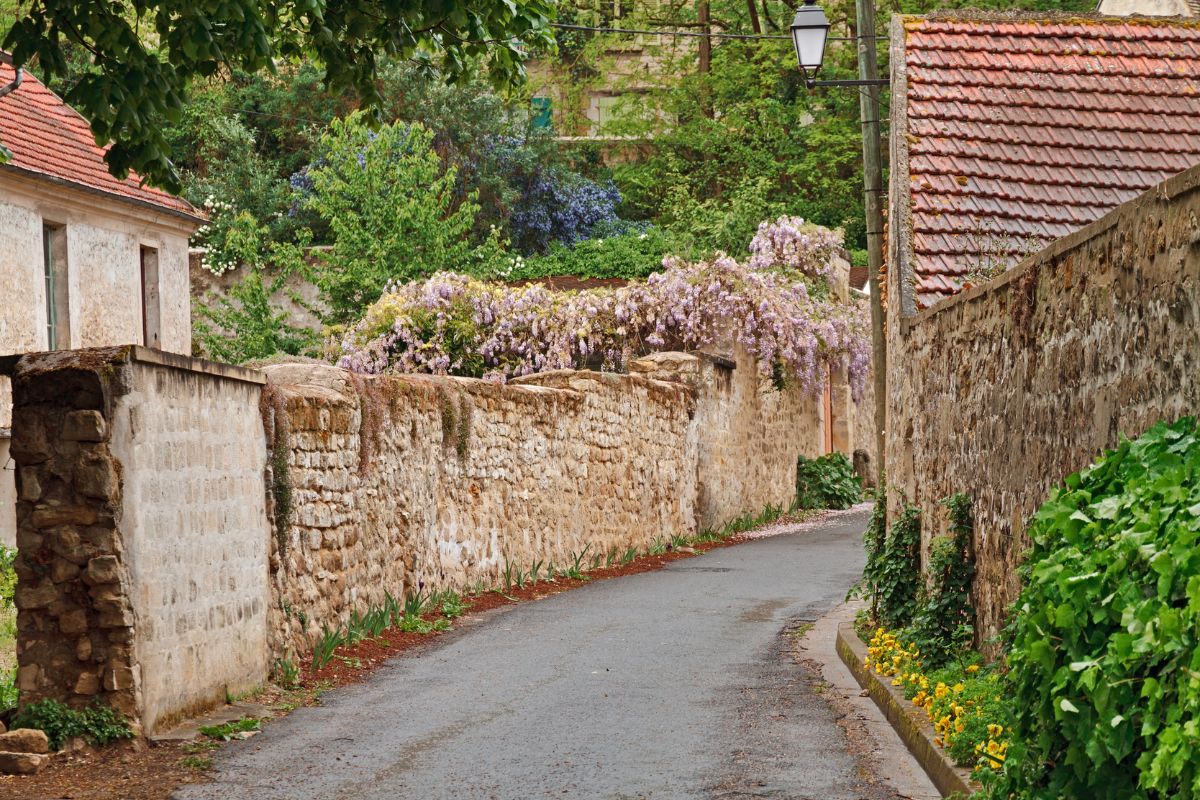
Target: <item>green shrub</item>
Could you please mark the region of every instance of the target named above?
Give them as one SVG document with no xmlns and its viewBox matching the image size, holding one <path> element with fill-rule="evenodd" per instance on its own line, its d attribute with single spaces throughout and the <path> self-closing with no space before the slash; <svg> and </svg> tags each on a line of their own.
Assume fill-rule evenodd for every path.
<svg viewBox="0 0 1200 800">
<path fill-rule="evenodd" d="M 16 714 L 12 721 L 12 728 L 31 728 L 41 730 L 47 735 L 52 750 L 57 750 L 69 739 L 81 736 L 85 737 L 99 747 L 117 739 L 132 738 L 132 731 L 128 723 L 115 710 L 96 701 L 81 711 L 74 710 L 54 699 L 45 699 L 28 705 Z"/>
<path fill-rule="evenodd" d="M 433 133 L 418 124 L 395 123 L 372 128 L 365 114 L 357 112 L 343 119 L 333 121 L 321 139 L 321 157 L 306 172 L 313 188 L 302 203 L 328 223 L 333 235 L 333 248 L 319 254 L 315 270 L 316 281 L 332 322 L 348 322 L 359 317 L 365 307 L 379 299 L 389 281 L 409 281 L 443 270 L 460 268 L 475 255 L 468 239 L 479 208 L 474 194 L 457 197 L 457 169 L 444 166 L 433 148 Z"/>
<path fill-rule="evenodd" d="M 973 529 L 971 499 L 966 494 L 958 493 L 942 500 L 950 515 L 950 534 L 936 537 L 931 541 L 926 584 L 920 594 L 918 610 L 907 638 L 919 648 L 927 666 L 936 667 L 945 663 L 954 653 L 964 650 L 972 643 L 975 617 L 970 595 L 975 571 L 971 549 Z"/>
<path fill-rule="evenodd" d="M 206 357 L 223 362 L 238 364 L 257 359 L 264 359 L 278 354 L 299 355 L 316 345 L 318 337 L 315 332 L 290 324 L 288 312 L 279 310 L 270 302 L 273 295 L 285 289 L 288 272 L 280 272 L 268 280 L 260 268 L 255 267 L 230 288 L 228 296 L 217 297 L 211 305 L 195 304 L 194 336 Z"/>
<path fill-rule="evenodd" d="M 882 487 L 876 496 L 868 526 L 864 533 L 864 548 L 866 560 L 862 577 L 848 592 L 847 599 L 858 597 L 869 599 L 871 606 L 869 611 L 859 613 L 865 616 L 861 621 L 860 635 L 867 630 L 873 630 L 873 624 L 878 618 L 878 588 L 886 544 L 886 516 L 887 496 L 886 489 Z M 860 625 L 856 619 L 856 628 Z"/>
<path fill-rule="evenodd" d="M 651 227 L 643 231 L 633 231 L 611 236 L 601 236 L 581 241 L 574 245 L 552 244 L 545 255 L 525 257 L 506 254 L 485 278 L 499 278 L 507 280 L 525 280 L 567 275 L 594 278 L 615 278 L 638 279 L 662 270 L 663 257 L 672 251 L 673 241 L 661 228 Z"/>
<path fill-rule="evenodd" d="M 16 576 L 14 564 L 17 553 L 15 549 L 0 545 L 0 605 L 7 607 L 12 607 L 16 584 Z"/>
<path fill-rule="evenodd" d="M 909 623 L 915 610 L 921 582 L 920 544 L 921 540 L 920 511 L 911 505 L 906 505 L 892 526 L 884 543 L 883 552 L 876 565 L 874 577 L 878 622 L 890 629 L 903 627 Z"/>
<path fill-rule="evenodd" d="M 845 509 L 862 499 L 862 491 L 860 479 L 854 472 L 852 465 L 843 453 L 833 452 L 811 460 L 803 456 L 798 457 L 796 472 L 796 504 L 798 508 L 807 509 L 823 508 Z"/>
<path fill-rule="evenodd" d="M 1184 800 L 1200 797 L 1200 534 L 1200 438 L 1194 418 L 1168 425 L 1160 423 L 1135 441 L 1125 441 L 1090 468 L 1067 478 L 1036 513 L 1028 530 L 1033 547 L 1022 570 L 1023 586 L 1007 636 L 1014 716 L 1014 740 L 1003 776 L 988 788 L 992 798 L 1086 798 L 1093 800 Z"/>
</svg>

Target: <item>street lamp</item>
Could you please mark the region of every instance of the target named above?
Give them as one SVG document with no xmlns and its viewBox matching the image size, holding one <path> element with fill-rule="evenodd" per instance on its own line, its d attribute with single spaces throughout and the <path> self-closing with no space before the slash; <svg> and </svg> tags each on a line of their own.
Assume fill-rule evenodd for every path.
<svg viewBox="0 0 1200 800">
<path fill-rule="evenodd" d="M 878 485 L 882 490 L 884 478 L 886 416 L 886 349 L 880 279 L 883 262 L 883 234 L 881 149 L 879 87 L 889 82 L 878 78 L 876 47 L 874 0 L 856 0 L 856 40 L 859 70 L 859 80 L 816 81 L 814 77 L 821 68 L 830 25 L 826 16 L 815 0 L 806 0 L 797 10 L 790 29 L 799 66 L 809 89 L 820 86 L 846 86 L 863 87 L 859 91 L 864 167 L 864 204 L 868 258 L 873 354 L 873 382 L 875 406 L 877 477 Z"/>
<path fill-rule="evenodd" d="M 822 8 L 816 4 L 816 0 L 804 0 L 804 4 L 797 9 L 790 30 L 798 63 L 805 80 L 806 86 L 810 89 L 820 86 L 885 86 L 889 81 L 873 77 L 856 80 L 818 81 L 814 77 L 820 71 L 830 28 L 830 24 Z M 874 47 L 873 25 L 871 32 L 865 35 L 860 31 L 860 60 L 862 55 L 861 41 L 865 41 L 869 37 L 869 46 Z M 858 0 L 860 6 L 864 0 Z"/>
<path fill-rule="evenodd" d="M 807 84 L 811 86 L 812 76 L 818 74 L 822 65 L 824 52 L 830 26 L 829 22 L 822 8 L 816 4 L 816 0 L 805 0 L 804 5 L 797 9 L 790 29 L 798 62 Z"/>
</svg>

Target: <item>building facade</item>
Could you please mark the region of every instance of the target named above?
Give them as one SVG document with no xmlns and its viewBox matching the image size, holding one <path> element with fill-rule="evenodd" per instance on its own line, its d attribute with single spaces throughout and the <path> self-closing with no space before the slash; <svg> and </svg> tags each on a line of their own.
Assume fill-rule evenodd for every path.
<svg viewBox="0 0 1200 800">
<path fill-rule="evenodd" d="M 140 184 L 136 175 L 120 180 L 108 173 L 103 150 L 95 144 L 87 122 L 35 78 L 0 60 L 0 87 L 16 87 L 0 98 L 0 141 L 13 155 L 0 169 L 0 298 L 0 354 L 136 343 L 185 355 L 191 351 L 188 239 L 204 219 L 184 200 Z M 14 544 L 15 479 L 8 451 L 12 423 L 10 388 L 5 378 L 0 385 L 0 543 Z"/>
</svg>

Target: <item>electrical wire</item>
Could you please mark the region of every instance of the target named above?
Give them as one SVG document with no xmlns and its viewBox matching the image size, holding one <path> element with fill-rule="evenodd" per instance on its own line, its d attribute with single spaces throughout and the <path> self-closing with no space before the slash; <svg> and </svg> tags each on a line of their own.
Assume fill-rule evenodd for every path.
<svg viewBox="0 0 1200 800">
<path fill-rule="evenodd" d="M 628 29 L 622 28 L 596 27 L 562 23 L 551 23 L 551 27 L 568 30 L 602 33 L 611 33 L 641 35 L 653 35 L 683 37 L 698 37 L 716 39 L 751 40 L 792 40 L 789 35 L 745 34 L 736 34 L 712 32 L 708 33 L 687 31 Z M 857 41 L 860 37 L 828 37 L 827 41 Z M 875 36 L 875 40 L 887 40 L 887 36 Z"/>
</svg>

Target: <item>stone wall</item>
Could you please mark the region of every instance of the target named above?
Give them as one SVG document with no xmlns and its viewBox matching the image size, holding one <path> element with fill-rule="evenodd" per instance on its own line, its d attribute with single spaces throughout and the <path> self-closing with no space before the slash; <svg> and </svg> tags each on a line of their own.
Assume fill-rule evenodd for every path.
<svg viewBox="0 0 1200 800">
<path fill-rule="evenodd" d="M 425 376 L 360 376 L 318 363 L 279 363 L 256 372 L 130 346 L 1 358 L 0 373 L 14 376 L 13 456 L 18 466 L 18 656 L 22 702 L 53 696 L 77 706 L 98 695 L 153 731 L 265 679 L 271 657 L 303 657 L 322 625 L 338 626 L 352 614 L 413 591 L 500 585 L 506 561 L 525 571 L 535 562 L 564 567 L 586 551 L 585 561 L 699 531 L 792 499 L 796 456 L 820 454 L 828 419 L 819 398 L 775 388 L 750 359 L 665 352 L 634 362 L 632 375 L 576 371 L 549 372 L 501 384 L 471 379 Z"/>
<path fill-rule="evenodd" d="M 566 566 L 575 553 L 601 554 L 633 546 L 643 549 L 655 538 L 696 533 L 694 396 L 686 386 L 632 376 L 570 371 L 544 374 L 504 385 L 475 380 L 418 376 L 357 377 L 329 366 L 283 365 L 265 369 L 272 383 L 274 434 L 286 457 L 291 523 L 276 530 L 271 563 L 278 602 L 271 617 L 277 651 L 304 652 L 319 625 L 343 622 L 351 611 L 382 603 L 385 590 L 398 598 L 424 582 L 428 589 L 500 584 L 506 558 L 523 570 L 536 561 Z"/>
<path fill-rule="evenodd" d="M 820 398 L 801 393 L 794 388 L 781 391 L 758 368 L 754 360 L 739 347 L 731 357 L 666 353 L 652 355 L 630 365 L 632 372 L 691 386 L 696 396 L 696 411 L 693 425 L 697 442 L 697 509 L 699 529 L 715 529 L 748 512 L 757 513 L 769 505 L 787 506 L 794 497 L 797 456 L 816 457 L 822 453 L 827 412 Z M 838 388 L 838 394 L 846 394 L 844 382 Z M 827 421 L 836 425 L 838 418 Z"/>
<path fill-rule="evenodd" d="M 1055 243 L 991 283 L 967 291 L 915 316 L 902 317 L 904 280 L 892 281 L 889 298 L 888 343 L 889 388 L 887 466 L 893 509 L 901 497 L 916 503 L 923 510 L 925 539 L 947 527 L 938 499 L 961 490 L 974 498 L 978 571 L 975 589 L 982 638 L 994 635 L 1019 588 L 1015 567 L 1026 545 L 1025 521 L 1063 477 L 1086 466 L 1123 436 L 1135 437 L 1159 420 L 1197 414 L 1200 403 L 1200 167 L 1176 176 L 1086 228 Z"/>
<path fill-rule="evenodd" d="M 183 714 L 224 701 L 226 694 L 260 683 L 266 676 L 267 548 L 263 482 L 266 453 L 258 407 L 263 377 L 256 373 L 133 346 L 8 357 L 0 369 L 13 376 L 13 455 L 18 469 L 17 539 L 18 681 L 22 704 L 49 696 L 80 708 L 97 696 L 153 732 Z"/>
</svg>

